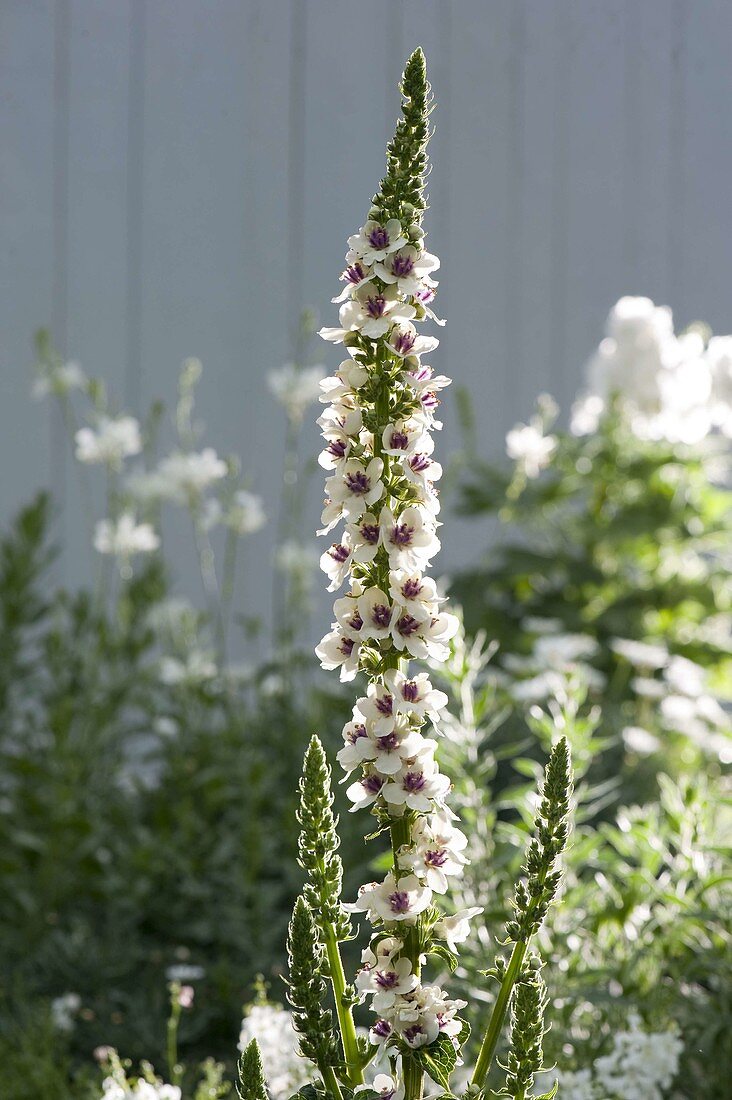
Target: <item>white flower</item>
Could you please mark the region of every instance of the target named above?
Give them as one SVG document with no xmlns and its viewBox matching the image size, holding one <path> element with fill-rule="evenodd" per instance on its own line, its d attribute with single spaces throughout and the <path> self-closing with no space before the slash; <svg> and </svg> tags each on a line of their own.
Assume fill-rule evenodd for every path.
<svg viewBox="0 0 732 1100">
<path fill-rule="evenodd" d="M 438 720 L 440 711 L 448 705 L 448 696 L 442 691 L 434 689 L 426 673 L 421 673 L 410 678 L 398 670 L 390 670 L 385 677 L 385 681 L 394 696 L 397 709 L 403 712 L 412 712 L 428 718 L 434 723 Z"/>
<path fill-rule="evenodd" d="M 372 1083 L 357 1086 L 355 1090 L 356 1094 L 366 1090 L 375 1092 L 379 1100 L 404 1100 L 405 1092 L 404 1086 L 399 1084 L 390 1074 L 380 1074 L 375 1075 Z"/>
<path fill-rule="evenodd" d="M 396 251 L 407 244 L 407 238 L 403 235 L 401 223 L 396 219 L 390 219 L 384 226 L 373 220 L 368 220 L 358 233 L 348 238 L 348 245 L 350 250 L 367 265 L 382 261 L 391 253 Z"/>
<path fill-rule="evenodd" d="M 315 651 L 321 663 L 321 667 L 327 670 L 334 670 L 340 667 L 340 678 L 343 683 L 355 678 L 358 668 L 360 640 L 354 633 L 347 633 L 339 626 L 322 639 Z"/>
<path fill-rule="evenodd" d="M 399 420 L 386 426 L 382 434 L 382 445 L 385 453 L 404 459 L 412 457 L 418 454 L 426 456 L 432 452 L 434 445 L 432 439 L 425 430 L 424 425 L 414 418 Z"/>
<path fill-rule="evenodd" d="M 366 966 L 357 974 L 356 987 L 361 994 L 373 995 L 372 1008 L 380 1015 L 385 1014 L 392 1008 L 398 995 L 402 995 L 411 992 L 418 984 L 419 979 L 412 971 L 412 964 L 408 958 L 401 958 L 396 961 L 389 961 L 382 965 L 378 962 L 373 966 Z"/>
<path fill-rule="evenodd" d="M 105 464 L 114 469 L 120 469 L 123 458 L 140 453 L 142 446 L 139 424 L 135 417 L 123 416 L 113 419 L 102 415 L 99 420 L 96 431 L 87 427 L 78 430 L 75 435 L 76 449 L 76 459 L 85 464 Z"/>
<path fill-rule="evenodd" d="M 340 588 L 349 573 L 353 554 L 350 535 L 346 532 L 341 542 L 332 544 L 330 548 L 323 553 L 320 558 L 320 567 L 330 580 L 328 591 L 332 592 Z"/>
<path fill-rule="evenodd" d="M 116 521 L 105 519 L 97 522 L 95 530 L 94 547 L 101 554 L 111 554 L 126 559 L 136 554 L 151 552 L 159 548 L 160 540 L 150 523 L 137 523 L 133 515 L 126 512 L 120 515 Z"/>
<path fill-rule="evenodd" d="M 611 640 L 609 644 L 612 651 L 623 658 L 634 667 L 649 670 L 660 669 L 666 665 L 669 659 L 669 653 L 665 646 L 658 644 L 653 644 L 630 639 L 622 639 L 618 638 Z"/>
<path fill-rule="evenodd" d="M 409 296 L 417 295 L 423 288 L 425 278 L 440 267 L 440 262 L 437 257 L 412 245 L 405 245 L 389 255 L 375 266 L 375 272 L 382 281 L 388 284 L 396 284 L 400 293 Z"/>
<path fill-rule="evenodd" d="M 362 564 L 373 561 L 381 541 L 381 534 L 380 521 L 372 512 L 365 512 L 356 522 L 346 525 L 346 537 L 350 539 L 353 549 L 353 559 Z"/>
<path fill-rule="evenodd" d="M 383 543 L 389 556 L 390 568 L 396 570 L 404 569 L 414 572 L 420 572 L 441 547 L 430 520 L 425 521 L 425 516 L 419 508 L 411 506 L 404 509 L 397 518 L 389 507 L 381 508 L 380 523 Z"/>
<path fill-rule="evenodd" d="M 630 751 L 642 756 L 647 756 L 659 751 L 661 747 L 660 741 L 652 734 L 641 727 L 635 726 L 627 726 L 622 731 L 623 742 Z"/>
<path fill-rule="evenodd" d="M 483 909 L 479 907 L 472 907 L 448 916 L 443 917 L 435 926 L 435 935 L 445 940 L 451 951 L 457 953 L 457 945 L 464 942 L 468 938 L 470 931 L 470 921 L 476 916 L 482 913 Z"/>
<path fill-rule="evenodd" d="M 65 363 L 49 366 L 45 371 L 34 383 L 32 389 L 32 395 L 34 399 L 41 399 L 52 393 L 62 396 L 74 390 L 86 388 L 87 378 L 79 364 L 73 360 Z"/>
<path fill-rule="evenodd" d="M 234 495 L 222 519 L 225 525 L 241 535 L 252 533 L 260 529 L 266 522 L 266 516 L 261 498 L 255 494 L 245 490 L 239 490 Z"/>
<path fill-rule="evenodd" d="M 311 1081 L 312 1067 L 308 1061 L 299 1055 L 299 1040 L 293 1026 L 291 1014 L 279 1005 L 269 1004 L 255 1004 L 249 1008 L 242 1022 L 238 1048 L 242 1052 L 254 1038 L 259 1046 L 268 1087 L 272 1100 L 286 1100 L 295 1091 Z"/>
<path fill-rule="evenodd" d="M 350 251 L 346 258 L 347 265 L 339 278 L 347 284 L 343 290 L 330 300 L 334 303 L 340 303 L 347 299 L 357 289 L 371 282 L 374 277 L 374 271 L 359 259 Z"/>
<path fill-rule="evenodd" d="M 448 659 L 450 649 L 445 643 L 456 635 L 460 624 L 456 616 L 443 612 L 433 616 L 418 616 L 404 608 L 400 608 L 394 616 L 391 634 L 395 647 L 401 650 L 405 650 L 414 657 L 424 659 L 430 657 L 439 663 Z"/>
<path fill-rule="evenodd" d="M 378 588 L 369 588 L 359 598 L 358 603 L 359 613 L 363 623 L 363 636 L 378 639 L 389 637 L 393 610 L 388 597 Z"/>
<path fill-rule="evenodd" d="M 352 802 L 351 813 L 373 804 L 380 796 L 385 781 L 383 777 L 373 772 L 367 772 L 357 781 L 349 786 L 346 791 L 346 795 Z"/>
<path fill-rule="evenodd" d="M 342 305 L 339 312 L 339 318 L 344 334 L 351 331 L 359 331 L 362 335 L 371 339 L 377 339 L 385 334 L 393 324 L 410 321 L 415 315 L 415 309 L 400 298 L 395 288 L 388 287 L 382 292 L 371 286 L 364 286 L 356 291 L 354 298 Z"/>
<path fill-rule="evenodd" d="M 439 344 L 439 339 L 432 337 L 428 337 L 418 334 L 414 325 L 409 321 L 393 328 L 389 336 L 388 344 L 389 348 L 402 358 L 415 357 L 432 352 Z"/>
<path fill-rule="evenodd" d="M 216 664 L 208 653 L 198 650 L 192 650 L 184 660 L 168 656 L 162 658 L 160 662 L 159 673 L 162 682 L 172 686 L 183 684 L 191 686 L 199 686 L 216 677 L 217 671 Z"/>
<path fill-rule="evenodd" d="M 268 373 L 267 380 L 268 386 L 273 396 L 284 408 L 290 420 L 296 423 L 300 422 L 308 406 L 320 399 L 321 383 L 326 374 L 325 366 L 317 365 L 310 367 L 299 367 L 290 362 L 281 367 Z"/>
<path fill-rule="evenodd" d="M 710 339 L 706 350 L 705 357 L 711 374 L 712 396 L 712 415 L 714 424 L 728 436 L 732 436 L 732 336 L 717 336 Z"/>
<path fill-rule="evenodd" d="M 433 803 L 441 803 L 450 791 L 450 780 L 439 772 L 436 762 L 429 756 L 419 756 L 412 762 L 408 762 L 384 787 L 381 793 L 384 799 L 390 806 L 393 814 L 402 808 L 411 809 L 421 813 L 429 812 L 433 807 Z M 431 749 L 435 746 L 435 742 L 425 741 L 425 746 Z"/>
<path fill-rule="evenodd" d="M 379 919 L 387 923 L 396 922 L 415 923 L 418 915 L 430 905 L 432 894 L 430 889 L 422 885 L 414 875 L 403 876 L 397 880 L 394 874 L 390 872 L 381 884 L 371 883 L 361 889 L 357 902 L 349 907 L 354 911 L 368 913 L 371 921 Z"/>
<path fill-rule="evenodd" d="M 219 458 L 213 448 L 205 448 L 200 452 L 176 452 L 163 459 L 155 472 L 158 478 L 161 489 L 160 496 L 185 504 L 191 498 L 199 495 L 212 484 L 226 476 L 227 464 Z"/>
<path fill-rule="evenodd" d="M 533 658 L 541 666 L 548 669 L 560 668 L 574 663 L 580 659 L 592 656 L 597 652 L 597 641 L 588 635 L 566 633 L 568 634 L 544 635 L 539 637 L 534 643 Z"/>
<path fill-rule="evenodd" d="M 557 446 L 557 437 L 544 434 L 541 419 L 535 416 L 528 424 L 518 424 L 506 434 L 506 447 L 508 456 L 519 464 L 528 478 L 536 478 L 549 464 Z"/>
<path fill-rule="evenodd" d="M 372 458 L 365 467 L 359 460 L 348 460 L 344 465 L 342 470 L 329 479 L 327 486 L 329 497 L 333 504 L 340 507 L 342 513 L 350 517 L 358 518 L 372 506 L 380 500 L 384 492 L 384 487 L 381 477 L 384 463 L 378 458 Z"/>
<path fill-rule="evenodd" d="M 59 1031 L 68 1032 L 73 1030 L 76 1016 L 81 1008 L 81 998 L 78 993 L 68 992 L 51 1000 L 51 1016 L 54 1027 Z"/>
</svg>

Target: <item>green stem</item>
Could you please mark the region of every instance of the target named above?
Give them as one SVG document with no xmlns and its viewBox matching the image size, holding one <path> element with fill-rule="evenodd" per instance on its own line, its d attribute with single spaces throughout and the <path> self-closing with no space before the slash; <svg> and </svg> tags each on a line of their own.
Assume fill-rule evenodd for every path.
<svg viewBox="0 0 732 1100">
<path fill-rule="evenodd" d="M 180 1015 L 180 1006 L 174 1003 L 171 1007 L 171 1013 L 167 1022 L 167 1057 L 170 1080 L 173 1085 L 180 1085 L 182 1076 L 181 1068 L 178 1062 L 177 1039 L 178 1024 Z"/>
<path fill-rule="evenodd" d="M 481 1047 L 475 1069 L 470 1083 L 482 1088 L 489 1071 L 504 1022 L 513 988 L 519 976 L 528 944 L 518 940 L 514 945 L 510 961 L 502 982 Z"/>
<path fill-rule="evenodd" d="M 334 1100 L 343 1100 L 343 1095 L 341 1089 L 334 1072 L 333 1068 L 329 1066 L 324 1066 L 321 1071 L 324 1085 Z"/>
<path fill-rule="evenodd" d="M 339 1024 L 346 1070 L 349 1084 L 354 1085 L 362 1084 L 364 1081 L 358 1044 L 351 1006 L 345 998 L 346 981 L 338 943 L 332 926 L 328 925 L 324 930 L 324 937 L 329 966 L 330 976 Z"/>
</svg>

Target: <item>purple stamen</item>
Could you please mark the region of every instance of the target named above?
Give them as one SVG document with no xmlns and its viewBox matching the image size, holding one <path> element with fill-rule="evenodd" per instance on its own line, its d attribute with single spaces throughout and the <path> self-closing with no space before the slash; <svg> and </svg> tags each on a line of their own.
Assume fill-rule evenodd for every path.
<svg viewBox="0 0 732 1100">
<path fill-rule="evenodd" d="M 388 627 L 391 617 L 391 606 L 379 604 L 374 606 L 372 610 L 372 621 L 374 625 L 381 628 Z"/>
<path fill-rule="evenodd" d="M 400 355 L 405 356 L 409 354 L 414 346 L 417 335 L 409 330 L 399 330 L 394 334 L 393 341 L 393 346 Z"/>
<path fill-rule="evenodd" d="M 401 689 L 404 700 L 413 703 L 417 701 L 419 697 L 419 688 L 416 681 L 405 681 Z"/>
<path fill-rule="evenodd" d="M 386 307 L 386 299 L 380 295 L 367 298 L 366 311 L 372 318 L 377 319 L 383 317 Z"/>
<path fill-rule="evenodd" d="M 348 740 L 351 744 L 355 744 L 357 740 L 368 736 L 366 728 L 363 724 L 361 724 L 354 727 L 347 736 Z"/>
<path fill-rule="evenodd" d="M 435 867 L 442 867 L 447 860 L 447 853 L 443 848 L 438 850 L 430 850 L 426 852 L 424 859 L 425 864 Z"/>
<path fill-rule="evenodd" d="M 391 541 L 393 545 L 402 547 L 410 545 L 415 528 L 405 523 L 397 523 L 392 530 L 391 535 Z"/>
<path fill-rule="evenodd" d="M 370 478 L 362 471 L 347 473 L 345 479 L 349 491 L 355 495 L 364 495 L 370 491 L 371 485 Z"/>
<path fill-rule="evenodd" d="M 407 276 L 413 272 L 414 262 L 411 256 L 397 253 L 394 257 L 392 263 L 392 272 L 397 277 Z"/>
<path fill-rule="evenodd" d="M 379 526 L 375 524 L 363 523 L 360 528 L 361 535 L 364 541 L 369 544 L 374 545 L 378 543 L 380 531 Z"/>
<path fill-rule="evenodd" d="M 348 622 L 349 627 L 354 631 L 357 632 L 361 630 L 363 626 L 363 621 L 357 610 L 353 615 Z"/>
<path fill-rule="evenodd" d="M 419 792 L 424 788 L 426 781 L 422 772 L 408 772 L 403 779 L 403 786 L 406 791 L 413 793 Z"/>
<path fill-rule="evenodd" d="M 341 280 L 356 285 L 361 282 L 367 276 L 360 262 L 358 262 L 345 269 L 345 270 L 341 276 Z"/>
<path fill-rule="evenodd" d="M 346 442 L 343 440 L 331 440 L 328 445 L 327 450 L 334 458 L 339 459 L 344 457 L 346 452 Z"/>
<path fill-rule="evenodd" d="M 416 1024 L 405 1030 L 403 1034 L 407 1042 L 411 1044 L 423 1033 L 423 1026 Z"/>
<path fill-rule="evenodd" d="M 408 913 L 410 906 L 408 892 L 398 890 L 390 895 L 388 899 L 392 912 L 397 913 Z"/>
<path fill-rule="evenodd" d="M 390 694 L 386 694 L 376 699 L 375 701 L 376 709 L 382 714 L 389 716 L 393 715 L 393 699 Z"/>
<path fill-rule="evenodd" d="M 353 648 L 356 640 L 348 637 L 343 637 L 340 642 L 339 649 L 341 653 L 347 657 L 351 656 Z"/>
<path fill-rule="evenodd" d="M 415 473 L 419 473 L 423 472 L 429 468 L 431 464 L 431 460 L 426 454 L 419 454 L 412 457 L 409 462 L 410 467 Z"/>
<path fill-rule="evenodd" d="M 392 1031 L 391 1025 L 385 1019 L 379 1019 L 374 1023 L 372 1030 L 376 1035 L 382 1038 L 388 1037 Z"/>
<path fill-rule="evenodd" d="M 398 747 L 399 741 L 395 734 L 392 732 L 377 739 L 378 748 L 382 751 L 392 751 Z"/>
<path fill-rule="evenodd" d="M 405 450 L 409 444 L 409 438 L 406 432 L 402 431 L 393 431 L 391 435 L 391 440 L 390 442 L 391 448 Z"/>
<path fill-rule="evenodd" d="M 333 544 L 328 552 L 333 560 L 341 564 L 347 560 L 350 554 L 349 548 L 342 544 Z"/>
<path fill-rule="evenodd" d="M 367 792 L 371 794 L 377 794 L 381 789 L 385 781 L 381 777 L 372 774 L 364 777 L 361 781 L 362 785 Z"/>
<path fill-rule="evenodd" d="M 399 980 L 397 973 L 392 971 L 377 971 L 375 977 L 375 983 L 383 989 L 390 989 L 397 985 Z"/>
<path fill-rule="evenodd" d="M 400 617 L 396 625 L 400 634 L 404 636 L 408 636 L 418 631 L 421 625 L 419 621 L 409 614 L 407 613 Z"/>
<path fill-rule="evenodd" d="M 421 398 L 421 402 L 424 408 L 433 411 L 439 406 L 440 402 L 435 393 L 431 391 L 424 393 Z"/>
<path fill-rule="evenodd" d="M 423 589 L 422 583 L 416 578 L 409 578 L 402 586 L 401 591 L 405 598 L 410 599 L 416 598 Z"/>
<path fill-rule="evenodd" d="M 373 249 L 378 250 L 382 250 L 389 246 L 389 236 L 385 228 L 380 226 L 377 226 L 370 231 L 368 236 L 368 240 Z"/>
</svg>

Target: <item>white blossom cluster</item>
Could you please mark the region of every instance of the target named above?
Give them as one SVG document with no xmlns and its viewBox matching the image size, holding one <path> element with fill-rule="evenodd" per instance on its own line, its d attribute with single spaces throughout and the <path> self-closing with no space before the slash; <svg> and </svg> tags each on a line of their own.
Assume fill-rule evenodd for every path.
<svg viewBox="0 0 732 1100">
<path fill-rule="evenodd" d="M 115 1077 L 107 1077 L 103 1083 L 103 1092 L 100 1100 L 181 1100 L 182 1095 L 180 1087 L 162 1082 L 151 1081 L 143 1079 L 138 1080 L 133 1086 L 128 1083 L 122 1083 Z"/>
<path fill-rule="evenodd" d="M 437 393 L 451 381 L 421 361 L 439 342 L 418 332 L 415 323 L 434 316 L 429 306 L 437 286 L 431 276 L 440 262 L 423 248 L 422 228 L 392 220 L 370 220 L 349 241 L 343 292 L 332 301 L 340 303 L 339 327 L 320 330 L 323 339 L 345 344 L 351 356 L 321 386 L 326 410 L 318 420 L 325 443 L 319 462 L 329 472 L 321 535 L 344 523 L 343 532 L 320 559 L 333 593 L 347 583 L 346 593 L 335 600 L 332 630 L 315 649 L 324 669 L 340 669 L 341 680 L 352 680 L 360 669 L 370 676 L 366 694 L 357 700 L 338 759 L 347 776 L 357 775 L 346 791 L 354 810 L 367 807 L 391 833 L 395 865 L 383 880 L 363 885 L 351 910 L 366 913 L 376 932 L 364 953 L 356 987 L 378 1016 L 369 1033 L 372 1042 L 388 1049 L 397 1036 L 413 1049 L 434 1042 L 441 1034 L 456 1038 L 463 1025 L 456 1015 L 466 1002 L 451 1000 L 439 986 L 421 982 L 421 963 L 425 945 L 440 938 L 453 953 L 468 936 L 468 920 L 482 910 L 474 909 L 443 917 L 435 903 L 465 866 L 467 841 L 446 803 L 451 784 L 436 762 L 437 739 L 422 732 L 428 722 L 434 735 L 448 696 L 433 687 L 426 673 L 409 673 L 409 658 L 445 661 L 459 620 L 442 609 L 435 582 L 425 573 L 440 544 L 437 536 L 439 501 L 435 485 L 443 470 L 433 457 L 432 430 L 440 428 Z M 382 1094 L 396 1097 L 395 1084 L 385 1074 Z"/>
<path fill-rule="evenodd" d="M 618 396 L 634 434 L 643 439 L 692 445 L 700 443 L 715 429 L 732 436 L 732 336 L 712 337 L 706 346 L 701 332 L 693 328 L 680 335 L 675 334 L 671 310 L 644 297 L 623 297 L 615 304 L 608 317 L 605 336 L 587 366 L 587 392 L 573 408 L 572 431 L 580 436 L 594 431 L 609 399 Z"/>
<path fill-rule="evenodd" d="M 677 1032 L 671 1031 L 653 1033 L 644 1031 L 639 1018 L 635 1014 L 629 1018 L 627 1029 L 614 1034 L 612 1051 L 594 1060 L 592 1067 L 573 1072 L 547 1074 L 547 1084 L 558 1075 L 562 1100 L 661 1100 L 676 1076 L 683 1043 Z"/>
</svg>

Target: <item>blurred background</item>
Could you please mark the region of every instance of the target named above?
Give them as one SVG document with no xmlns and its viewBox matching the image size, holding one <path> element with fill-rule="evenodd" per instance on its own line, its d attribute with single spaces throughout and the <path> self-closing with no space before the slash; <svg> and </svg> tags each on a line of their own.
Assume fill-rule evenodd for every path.
<svg viewBox="0 0 732 1100">
<path fill-rule="evenodd" d="M 567 408 L 611 304 L 623 293 L 644 294 L 671 306 L 680 327 L 702 316 L 716 332 L 729 329 L 732 267 L 728 181 L 732 176 L 732 69 L 729 64 L 732 7 L 721 0 L 458 0 L 374 0 L 367 11 L 351 0 L 114 0 L 4 0 L 0 9 L 0 135 L 2 166 L 0 341 L 0 516 L 4 521 L 39 485 L 48 485 L 63 516 L 55 528 L 64 548 L 59 575 L 72 585 L 85 576 L 90 561 L 69 449 L 57 414 L 28 402 L 32 332 L 47 325 L 60 352 L 107 382 L 117 405 L 139 415 L 154 397 L 171 397 L 183 357 L 198 356 L 205 365 L 198 410 L 220 453 L 237 452 L 265 502 L 275 499 L 281 475 L 283 417 L 267 391 L 267 373 L 293 357 L 299 313 L 307 305 L 329 324 L 346 238 L 365 215 L 396 114 L 396 84 L 403 59 L 417 43 L 424 45 L 436 97 L 429 245 L 442 259 L 439 312 L 449 320 L 433 362 L 468 388 L 480 417 L 480 450 L 492 459 L 502 451 L 506 429 L 530 414 L 537 392 L 549 391 Z M 252 612 L 268 616 L 267 573 L 276 533 L 270 523 L 250 553 L 245 595 Z M 445 534 L 442 568 L 465 564 L 471 550 L 459 520 Z M 449 401 L 442 455 L 458 446 L 457 406 Z M 316 526 L 320 485 L 312 489 L 306 528 Z M 338 352 L 324 346 L 312 353 L 333 368 Z M 306 424 L 305 451 L 316 453 L 316 428 Z"/>
<path fill-rule="evenodd" d="M 539 937 L 552 999 L 545 1062 L 558 1064 L 564 1100 L 718 1100 L 732 1076 L 729 865 L 732 678 L 729 439 L 732 435 L 732 65 L 732 5 L 720 0 L 183 0 L 0 0 L 0 1092 L 3 1100 L 100 1100 L 102 1049 L 152 1063 L 189 1100 L 231 1094 L 237 1046 L 255 1033 L 284 1064 L 278 1100 L 309 1079 L 283 1002 L 284 934 L 303 876 L 296 863 L 296 794 L 304 747 L 316 730 L 333 761 L 355 692 L 319 667 L 312 648 L 332 617 L 315 541 L 323 495 L 316 384 L 342 357 L 311 332 L 334 321 L 346 240 L 365 219 L 399 110 L 398 82 L 407 54 L 423 45 L 436 98 L 427 247 L 442 259 L 437 314 L 448 319 L 431 365 L 455 380 L 442 405 L 442 552 L 435 565 L 463 622 L 448 663 L 429 672 L 451 700 L 439 751 L 470 841 L 470 866 L 451 896 L 456 908 L 484 907 L 454 979 L 478 1036 L 489 994 L 473 982 L 501 938 L 531 825 L 536 786 L 559 728 L 571 742 L 577 788 L 562 900 Z M 346 900 L 379 864 L 338 785 Z"/>
</svg>

